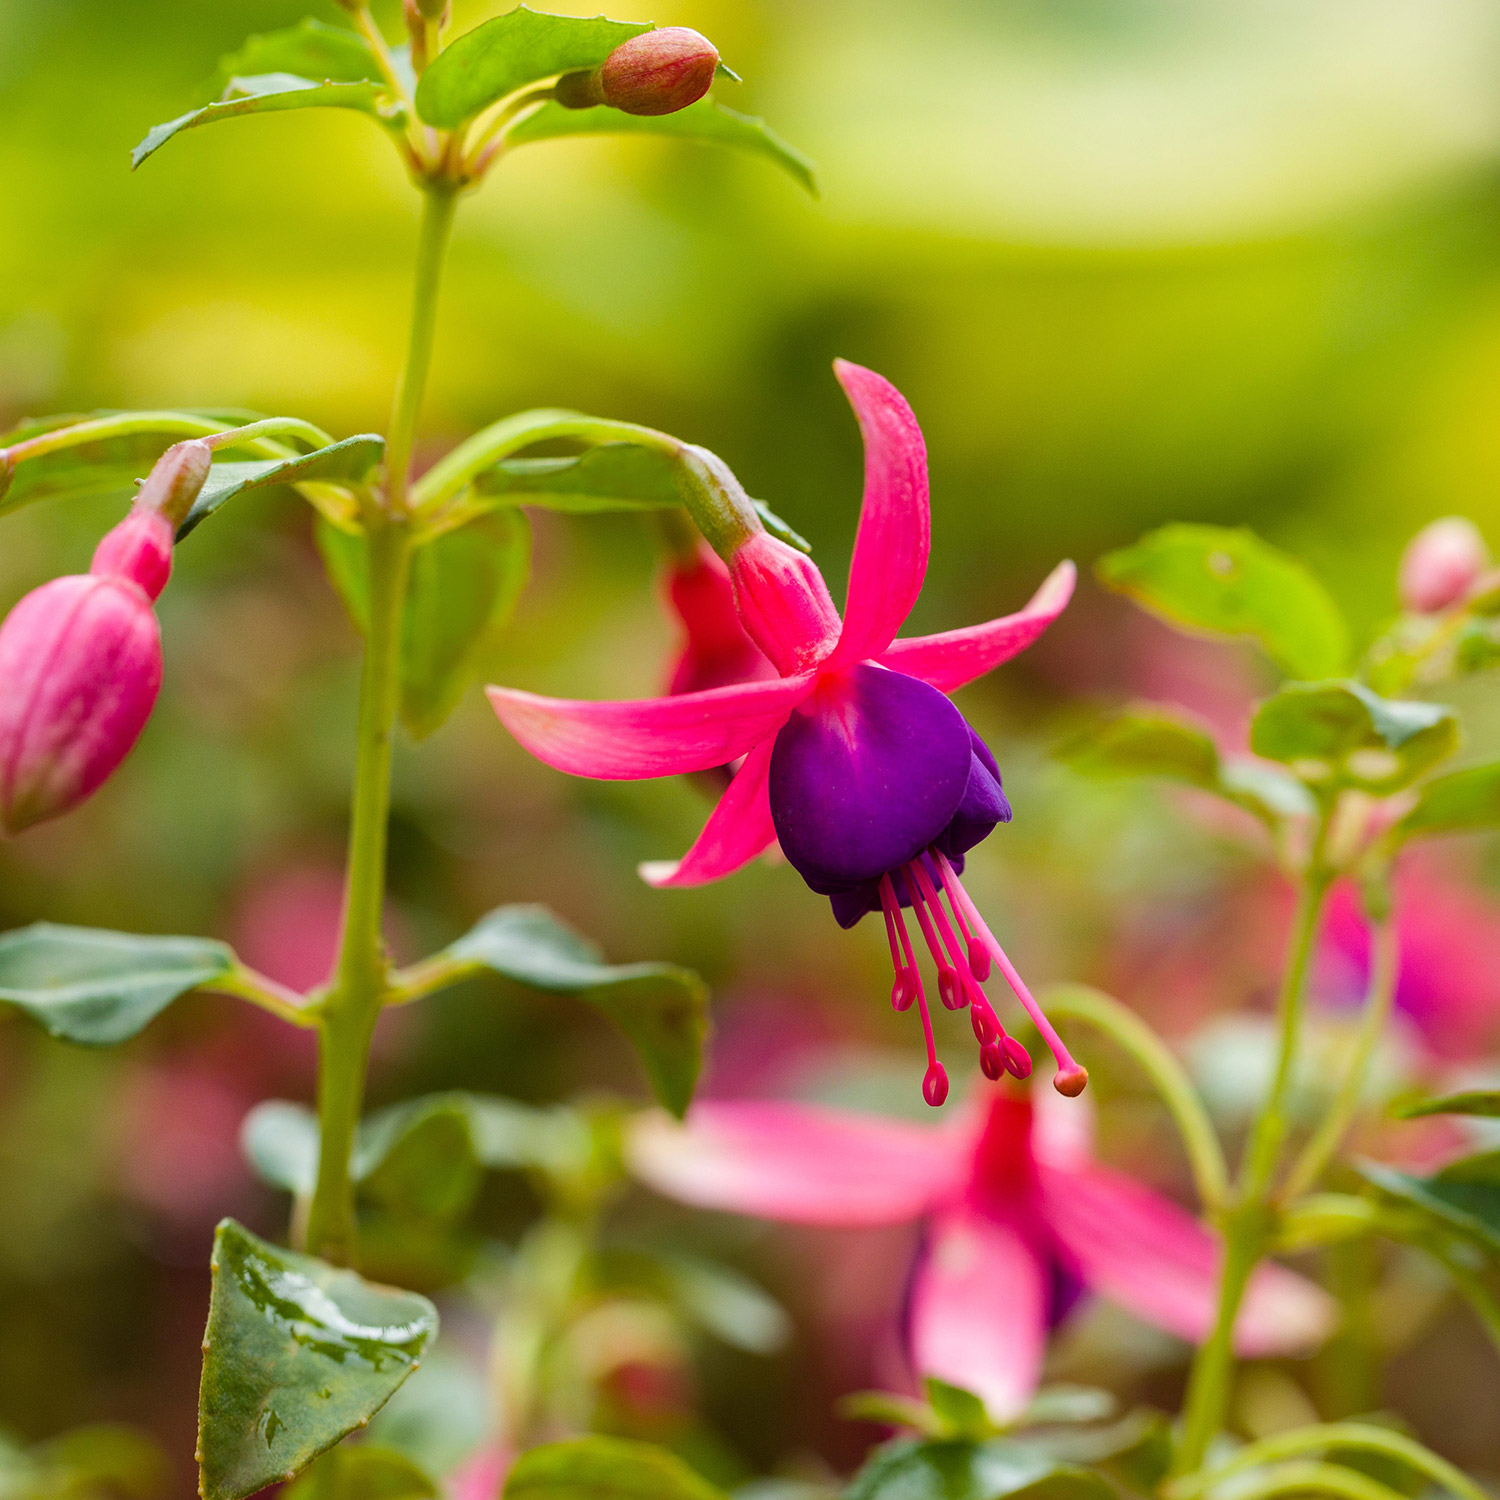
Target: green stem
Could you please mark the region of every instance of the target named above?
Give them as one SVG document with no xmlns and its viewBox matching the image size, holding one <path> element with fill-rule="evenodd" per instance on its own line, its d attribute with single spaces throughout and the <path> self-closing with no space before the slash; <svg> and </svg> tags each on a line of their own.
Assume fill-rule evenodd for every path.
<svg viewBox="0 0 1500 1500">
<path fill-rule="evenodd" d="M 1358 1471 L 1331 1463 L 1312 1461 L 1294 1461 L 1268 1468 L 1235 1490 L 1235 1500 L 1269 1500 L 1272 1496 L 1298 1494 L 1323 1494 L 1337 1497 L 1341 1500 L 1399 1500 L 1400 1492 Z"/>
<path fill-rule="evenodd" d="M 406 511 L 417 425 L 430 367 L 441 274 L 457 200 L 457 187 L 439 178 L 425 183 L 407 353 L 398 383 L 386 451 L 386 499 L 389 510 L 398 516 Z"/>
<path fill-rule="evenodd" d="M 207 988 L 216 993 L 243 999 L 262 1008 L 293 1025 L 308 1027 L 317 1024 L 317 1013 L 311 999 L 243 965 L 237 965 L 233 970 L 213 981 Z"/>
<path fill-rule="evenodd" d="M 1223 1227 L 1225 1245 L 1216 1320 L 1208 1339 L 1198 1350 L 1191 1369 L 1173 1472 L 1182 1475 L 1200 1468 L 1211 1441 L 1223 1427 L 1234 1367 L 1234 1329 L 1245 1289 L 1272 1236 L 1270 1192 L 1286 1129 L 1285 1106 L 1294 1071 L 1301 1026 L 1305 983 L 1331 875 L 1324 862 L 1328 820 L 1325 812 L 1319 823 L 1300 895 L 1278 1001 L 1278 1057 L 1270 1090 L 1255 1123 L 1236 1186 L 1236 1202 Z"/>
<path fill-rule="evenodd" d="M 1375 925 L 1372 941 L 1372 970 L 1357 1041 L 1344 1077 L 1325 1117 L 1297 1159 L 1286 1180 L 1284 1194 L 1291 1201 L 1314 1187 L 1342 1140 L 1359 1107 L 1368 1067 L 1391 1014 L 1399 963 L 1395 924 L 1388 916 Z"/>
<path fill-rule="evenodd" d="M 1162 1040 L 1137 1015 L 1113 997 L 1084 985 L 1065 985 L 1049 990 L 1043 998 L 1043 1007 L 1054 1019 L 1071 1018 L 1090 1024 L 1105 1033 L 1143 1069 L 1174 1120 L 1190 1162 L 1199 1198 L 1207 1211 L 1215 1211 L 1227 1196 L 1227 1168 L 1215 1131 L 1184 1069 Z"/>
</svg>

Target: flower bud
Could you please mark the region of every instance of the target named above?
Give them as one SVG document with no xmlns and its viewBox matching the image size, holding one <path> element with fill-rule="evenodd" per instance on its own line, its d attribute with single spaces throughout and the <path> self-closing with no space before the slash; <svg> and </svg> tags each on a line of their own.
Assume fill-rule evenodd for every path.
<svg viewBox="0 0 1500 1500">
<path fill-rule="evenodd" d="M 842 625 L 821 573 L 811 559 L 762 530 L 749 537 L 732 556 L 729 565 L 736 607 L 748 635 L 783 675 L 806 670 L 827 654 L 836 642 Z"/>
<path fill-rule="evenodd" d="M 1403 608 L 1418 613 L 1436 613 L 1459 601 L 1473 586 L 1489 563 L 1489 551 L 1478 529 L 1466 518 L 1448 517 L 1430 523 L 1413 537 L 1402 558 L 1399 571 L 1399 594 Z"/>
<path fill-rule="evenodd" d="M 670 676 L 667 691 L 673 695 L 715 688 L 774 676 L 774 669 L 747 635 L 737 613 L 728 569 L 707 544 L 699 542 L 690 559 L 675 558 L 665 576 L 664 587 L 670 609 L 682 624 L 685 639 Z"/>
<path fill-rule="evenodd" d="M 554 88 L 554 97 L 567 108 L 580 109 L 605 104 L 632 115 L 653 116 L 677 112 L 696 102 L 709 91 L 719 60 L 718 52 L 706 38 L 686 27 L 665 27 L 646 32 L 618 46 L 598 69 L 565 74 Z"/>
</svg>

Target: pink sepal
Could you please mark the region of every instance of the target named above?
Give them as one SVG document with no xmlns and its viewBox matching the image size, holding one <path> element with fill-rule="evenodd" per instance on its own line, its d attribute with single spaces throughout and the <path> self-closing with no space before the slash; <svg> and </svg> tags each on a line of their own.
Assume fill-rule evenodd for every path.
<svg viewBox="0 0 1500 1500">
<path fill-rule="evenodd" d="M 623 701 L 583 701 L 558 699 L 492 686 L 486 692 L 501 722 L 530 753 L 554 768 L 578 775 L 604 779 L 635 779 L 692 772 L 730 763 L 776 732 L 812 686 L 811 673 L 781 679 L 749 683 L 663 698 Z"/>
<path fill-rule="evenodd" d="M 649 861 L 640 866 L 641 877 L 653 887 L 686 887 L 704 884 L 731 874 L 766 850 L 776 839 L 768 797 L 769 766 L 774 741 L 767 739 L 750 752 L 732 779 L 696 841 L 680 861 Z"/>
<path fill-rule="evenodd" d="M 172 524 L 161 512 L 137 506 L 101 539 L 94 553 L 90 570 L 93 574 L 119 577 L 137 584 L 152 601 L 158 598 L 168 581 L 172 566 L 174 532 Z"/>
</svg>

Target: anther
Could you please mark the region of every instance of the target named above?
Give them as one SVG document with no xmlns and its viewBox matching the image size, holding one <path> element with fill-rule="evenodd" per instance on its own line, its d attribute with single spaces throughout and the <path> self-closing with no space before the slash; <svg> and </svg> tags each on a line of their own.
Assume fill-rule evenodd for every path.
<svg viewBox="0 0 1500 1500">
<path fill-rule="evenodd" d="M 993 1081 L 998 1081 L 1008 1070 L 1006 1059 L 1002 1044 L 997 1042 L 988 1042 L 980 1048 L 980 1065 L 985 1077 Z"/>
<path fill-rule="evenodd" d="M 941 1062 L 934 1060 L 929 1066 L 923 1080 L 923 1096 L 928 1106 L 939 1107 L 945 1102 L 949 1091 L 949 1080 L 945 1069 Z"/>
<path fill-rule="evenodd" d="M 1005 1070 L 1020 1081 L 1029 1077 L 1032 1071 L 1032 1061 L 1028 1052 L 1014 1037 L 1006 1036 L 998 1043 L 1003 1056 Z"/>
</svg>

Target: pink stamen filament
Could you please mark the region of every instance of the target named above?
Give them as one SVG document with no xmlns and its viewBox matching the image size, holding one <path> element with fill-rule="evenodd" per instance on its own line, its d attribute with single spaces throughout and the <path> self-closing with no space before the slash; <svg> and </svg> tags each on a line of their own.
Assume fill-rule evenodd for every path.
<svg viewBox="0 0 1500 1500">
<path fill-rule="evenodd" d="M 911 861 L 903 870 L 912 898 L 912 910 L 917 919 L 929 951 L 938 969 L 940 995 L 946 1008 L 957 1009 L 966 1001 L 961 981 L 948 961 L 941 943 L 934 930 L 931 919 L 923 902 L 921 889 L 924 875 L 916 861 Z"/>
<path fill-rule="evenodd" d="M 990 977 L 991 962 L 988 950 L 976 937 L 968 925 L 950 886 L 950 879 L 956 883 L 957 877 L 946 857 L 935 856 L 939 879 L 952 907 L 954 920 L 964 940 L 968 962 L 974 977 L 981 984 Z"/>
<path fill-rule="evenodd" d="M 978 993 L 978 984 L 971 972 L 966 952 L 953 931 L 930 876 L 920 858 L 907 866 L 930 910 L 958 980 L 957 1003 L 949 1008 L 962 1009 L 972 993 Z M 939 954 L 935 952 L 934 957 L 941 964 Z"/>
<path fill-rule="evenodd" d="M 893 1003 L 899 1011 L 909 1009 L 914 998 L 923 991 L 913 949 L 891 877 L 886 875 L 881 878 L 880 889 L 883 911 L 898 937 L 903 958 L 896 963 L 897 975 L 897 986 L 893 993 Z"/>
<path fill-rule="evenodd" d="M 982 940 L 1024 1009 L 1030 1017 L 1054 1056 L 1058 1071 L 1053 1085 L 1066 1095 L 1077 1096 L 1087 1083 L 1087 1072 L 1072 1057 L 991 931 L 944 856 L 935 852 L 935 859 L 951 898 L 962 911 L 971 928 Z"/>
</svg>

